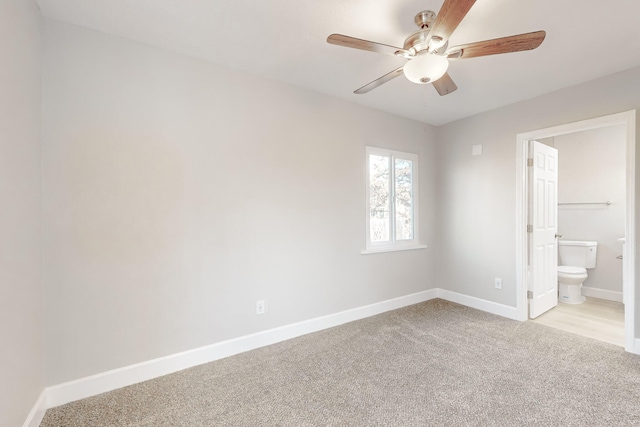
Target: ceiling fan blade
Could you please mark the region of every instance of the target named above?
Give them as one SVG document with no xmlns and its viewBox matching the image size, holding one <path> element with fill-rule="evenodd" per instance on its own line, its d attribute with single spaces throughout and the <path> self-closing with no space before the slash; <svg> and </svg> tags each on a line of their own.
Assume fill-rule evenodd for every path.
<svg viewBox="0 0 640 427">
<path fill-rule="evenodd" d="M 453 81 L 448 73 L 445 73 L 441 78 L 431 83 L 439 94 L 443 96 L 453 92 L 457 89 L 457 85 Z"/>
<path fill-rule="evenodd" d="M 354 91 L 355 94 L 363 94 L 368 92 L 395 78 L 403 74 L 403 67 L 399 67 L 398 69 L 394 70 L 371 82 Z"/>
<path fill-rule="evenodd" d="M 514 52 L 530 50 L 537 48 L 544 41 L 546 34 L 545 30 L 500 38 L 478 42 L 460 45 L 448 49 L 446 53 L 449 59 L 466 58 L 470 58 L 491 55 Z"/>
<path fill-rule="evenodd" d="M 401 48 L 356 38 L 340 34 L 331 34 L 327 39 L 328 43 L 336 45 L 363 50 L 395 56 L 406 56 L 411 54 L 409 52 Z"/>
<path fill-rule="evenodd" d="M 439 37 L 442 45 L 448 40 L 459 24 L 474 4 L 476 0 L 445 0 L 429 32 L 429 40 L 435 37 Z"/>
</svg>

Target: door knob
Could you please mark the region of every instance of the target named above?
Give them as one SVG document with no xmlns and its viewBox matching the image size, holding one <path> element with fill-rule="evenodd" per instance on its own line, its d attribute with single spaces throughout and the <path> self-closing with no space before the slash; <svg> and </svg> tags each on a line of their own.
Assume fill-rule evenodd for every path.
<svg viewBox="0 0 640 427">
<path fill-rule="evenodd" d="M 555 238 L 562 238 L 562 234 L 555 234 Z"/>
</svg>

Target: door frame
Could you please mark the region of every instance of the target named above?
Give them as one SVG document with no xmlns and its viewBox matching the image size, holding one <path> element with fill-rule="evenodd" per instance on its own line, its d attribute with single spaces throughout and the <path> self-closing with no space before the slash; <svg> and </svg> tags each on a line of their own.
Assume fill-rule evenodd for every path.
<svg viewBox="0 0 640 427">
<path fill-rule="evenodd" d="M 528 320 L 528 307 L 527 294 L 528 284 L 527 251 L 528 240 L 527 231 L 527 222 L 529 205 L 528 198 L 529 185 L 527 171 L 528 141 L 584 131 L 605 127 L 619 125 L 626 125 L 626 207 L 625 230 L 626 242 L 623 255 L 625 260 L 623 276 L 626 283 L 623 299 L 625 303 L 625 351 L 640 354 L 640 339 L 636 346 L 635 331 L 635 198 L 635 179 L 636 109 L 624 112 L 605 116 L 532 131 L 518 134 L 516 151 L 516 311 L 518 320 L 524 321 Z"/>
</svg>

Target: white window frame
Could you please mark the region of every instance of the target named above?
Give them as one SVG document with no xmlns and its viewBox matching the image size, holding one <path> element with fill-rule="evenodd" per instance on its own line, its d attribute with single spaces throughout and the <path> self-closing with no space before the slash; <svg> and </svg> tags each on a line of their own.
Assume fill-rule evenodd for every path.
<svg viewBox="0 0 640 427">
<path fill-rule="evenodd" d="M 362 251 L 362 254 L 418 249 L 426 248 L 426 245 L 419 245 L 419 188 L 418 184 L 419 172 L 418 155 L 416 154 L 368 146 L 367 145 L 366 150 L 365 174 L 366 188 L 365 217 L 366 219 L 366 249 Z M 389 232 L 390 240 L 385 242 L 372 242 L 370 231 L 370 171 L 370 159 L 371 155 L 390 157 L 390 199 L 389 208 L 390 228 Z M 396 240 L 395 193 L 394 195 L 395 183 L 395 158 L 409 160 L 412 162 L 412 194 L 413 224 L 413 239 L 401 240 Z"/>
</svg>

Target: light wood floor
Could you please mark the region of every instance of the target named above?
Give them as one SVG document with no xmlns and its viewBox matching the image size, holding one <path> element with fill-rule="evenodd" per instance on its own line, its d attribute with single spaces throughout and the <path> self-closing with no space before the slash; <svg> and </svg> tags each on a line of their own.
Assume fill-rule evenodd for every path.
<svg viewBox="0 0 640 427">
<path fill-rule="evenodd" d="M 622 303 L 588 297 L 585 303 L 577 305 L 558 303 L 557 307 L 532 320 L 534 322 L 616 345 L 624 346 L 624 307 Z"/>
</svg>

